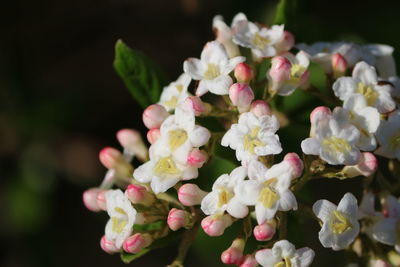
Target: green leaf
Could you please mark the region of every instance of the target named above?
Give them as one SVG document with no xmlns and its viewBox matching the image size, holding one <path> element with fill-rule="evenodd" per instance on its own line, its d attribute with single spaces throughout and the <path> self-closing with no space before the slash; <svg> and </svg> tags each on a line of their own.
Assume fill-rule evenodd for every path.
<svg viewBox="0 0 400 267">
<path fill-rule="evenodd" d="M 118 40 L 115 47 L 115 57 L 113 65 L 117 73 L 121 77 L 134 99 L 144 108 L 151 104 L 158 102 L 163 86 L 168 82 L 165 75 L 158 66 L 149 58 L 139 51 L 134 50 L 128 47 L 122 40 Z"/>
<path fill-rule="evenodd" d="M 297 0 L 280 0 L 277 6 L 275 16 L 273 22 L 273 24 L 285 24 L 285 28 L 289 27 L 287 26 L 292 26 L 294 19 L 294 18 L 296 14 Z"/>
<path fill-rule="evenodd" d="M 151 249 L 149 248 L 145 248 L 139 251 L 139 252 L 135 254 L 131 254 L 126 252 L 125 251 L 121 252 L 120 256 L 122 261 L 127 264 L 141 257 L 151 251 Z"/>
<path fill-rule="evenodd" d="M 309 67 L 310 77 L 310 83 L 315 87 L 322 91 L 326 91 L 327 77 L 327 76 L 321 65 L 313 62 L 311 62 Z"/>
<path fill-rule="evenodd" d="M 162 229 L 166 224 L 166 222 L 164 221 L 158 221 L 148 224 L 135 224 L 133 228 L 134 231 L 138 231 L 145 232 L 153 231 Z"/>
</svg>

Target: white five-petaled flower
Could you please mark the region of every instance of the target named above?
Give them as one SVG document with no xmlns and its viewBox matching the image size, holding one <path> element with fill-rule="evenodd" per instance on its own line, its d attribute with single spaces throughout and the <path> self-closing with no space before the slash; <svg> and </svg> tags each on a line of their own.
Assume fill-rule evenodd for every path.
<svg viewBox="0 0 400 267">
<path fill-rule="evenodd" d="M 377 139 L 380 146 L 375 152 L 377 154 L 389 158 L 396 158 L 400 161 L 400 110 L 396 110 L 396 111 L 389 115 L 388 120 L 383 120 L 376 134 Z"/>
<path fill-rule="evenodd" d="M 318 218 L 322 221 L 322 227 L 319 233 L 319 239 L 322 245 L 326 248 L 332 248 L 334 251 L 344 249 L 352 243 L 358 234 L 360 229 L 358 218 L 358 214 L 357 199 L 350 193 L 346 193 L 337 206 L 327 200 L 319 200 L 313 204 L 313 211 Z"/>
<path fill-rule="evenodd" d="M 352 95 L 344 101 L 343 107 L 336 107 L 333 112 L 333 115 L 337 121 L 344 123 L 349 123 L 355 126 L 359 130 L 360 134 L 359 139 L 356 145 L 360 150 L 367 151 L 371 151 L 375 149 L 377 145 L 376 140 L 374 135 L 378 128 L 380 123 L 380 115 L 376 108 L 371 107 L 367 105 L 365 98 L 360 94 Z"/>
<path fill-rule="evenodd" d="M 233 37 L 231 28 L 225 23 L 222 16 L 218 15 L 213 18 L 213 23 L 212 27 L 214 32 L 216 36 L 216 40 L 223 44 L 228 55 L 231 58 L 238 56 L 240 56 L 240 52 L 238 46 L 233 42 L 232 37 Z"/>
<path fill-rule="evenodd" d="M 203 199 L 201 203 L 201 208 L 203 212 L 207 215 L 222 215 L 226 211 L 232 216 L 236 218 L 244 218 L 248 214 L 248 210 L 247 206 L 239 202 L 234 192 L 234 188 L 244 180 L 247 176 L 247 168 L 243 167 L 238 167 L 229 174 L 224 174 L 219 177 L 214 183 L 211 192 L 206 195 Z"/>
<path fill-rule="evenodd" d="M 189 96 L 189 94 L 187 90 L 191 80 L 190 76 L 185 73 L 182 73 L 176 81 L 172 82 L 166 87 L 165 86 L 160 97 L 160 99 L 159 104 L 163 106 L 169 111 L 173 110 L 182 102 Z"/>
<path fill-rule="evenodd" d="M 356 145 L 359 139 L 360 132 L 358 130 L 355 126 L 337 121 L 335 118 L 328 115 L 325 120 L 318 120 L 315 131 L 315 136 L 303 140 L 301 144 L 302 150 L 305 154 L 315 155 L 319 155 L 321 159 L 332 165 L 354 165 L 358 163 L 361 154 Z"/>
<path fill-rule="evenodd" d="M 233 124 L 223 137 L 221 142 L 222 146 L 228 146 L 232 149 L 236 150 L 236 158 L 243 163 L 241 164 L 245 166 L 252 160 L 256 160 L 260 156 L 275 154 L 279 154 L 282 150 L 279 138 L 280 137 L 274 133 L 279 129 L 279 123 L 277 119 L 274 115 L 266 115 L 258 117 L 249 111 L 240 115 L 239 120 L 237 124 Z"/>
<path fill-rule="evenodd" d="M 285 161 L 275 165 L 268 169 L 260 161 L 251 161 L 248 167 L 248 172 L 249 180 L 246 180 L 238 184 L 235 188 L 235 194 L 238 198 L 240 202 L 248 206 L 255 206 L 256 217 L 258 224 L 263 224 L 265 221 L 273 218 L 278 210 L 282 211 L 295 210 L 297 209 L 297 202 L 295 197 L 289 188 L 291 184 L 292 178 L 294 178 L 292 170 L 289 163 Z"/>
<path fill-rule="evenodd" d="M 296 250 L 295 246 L 286 240 L 281 240 L 276 242 L 271 249 L 265 249 L 257 251 L 255 256 L 257 261 L 261 266 L 266 267 L 306 267 L 310 266 L 314 258 L 315 254 L 313 250 L 307 247 L 302 248 Z"/>
<path fill-rule="evenodd" d="M 335 95 L 343 101 L 347 100 L 352 95 L 356 93 L 363 95 L 368 105 L 377 108 L 380 113 L 386 113 L 392 111 L 396 106 L 394 101 L 391 96 L 392 86 L 388 84 L 378 85 L 378 77 L 375 68 L 364 62 L 358 62 L 353 69 L 352 77 L 342 77 L 335 81 L 333 88 Z"/>
<path fill-rule="evenodd" d="M 250 48 L 255 58 L 260 59 L 260 58 L 271 57 L 277 55 L 277 49 L 273 46 L 278 44 L 282 39 L 284 35 L 284 25 L 273 25 L 272 27 L 268 28 L 264 26 L 260 26 L 252 22 L 248 21 L 246 16 L 240 12 L 233 20 L 232 26 L 233 36 L 233 41 L 237 44 L 244 47 Z"/>
<path fill-rule="evenodd" d="M 210 137 L 209 131 L 205 128 L 195 124 L 195 118 L 193 112 L 185 111 L 178 107 L 175 111 L 175 115 L 172 115 L 164 121 L 160 128 L 160 136 L 154 144 L 149 149 L 150 160 L 137 168 L 134 172 L 134 178 L 143 183 L 151 182 L 151 188 L 156 193 L 164 192 L 176 184 L 180 180 L 187 180 L 196 178 L 198 175 L 198 169 L 187 164 L 188 157 L 191 150 L 202 146 L 207 143 Z"/>
<path fill-rule="evenodd" d="M 107 212 L 110 218 L 106 225 L 105 230 L 106 239 L 115 243 L 116 248 L 121 248 L 123 243 L 125 239 L 129 237 L 132 232 L 132 228 L 136 220 L 137 213 L 129 200 L 121 190 L 117 189 L 118 190 L 109 190 L 105 195 L 107 206 Z"/>
<path fill-rule="evenodd" d="M 217 41 L 207 42 L 202 52 L 200 59 L 192 58 L 187 59 L 184 63 L 184 70 L 193 80 L 200 80 L 199 84 L 196 90 L 196 95 L 201 96 L 209 91 L 212 93 L 219 95 L 224 95 L 228 94 L 230 85 L 232 85 L 233 81 L 229 74 L 236 66 L 238 64 L 245 61 L 245 57 L 240 56 L 229 59 L 229 57 L 223 45 Z"/>
</svg>

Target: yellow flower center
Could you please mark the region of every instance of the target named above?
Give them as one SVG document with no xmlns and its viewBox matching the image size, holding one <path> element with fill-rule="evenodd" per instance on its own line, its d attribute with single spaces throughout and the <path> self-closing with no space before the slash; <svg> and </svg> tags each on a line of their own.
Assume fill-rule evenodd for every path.
<svg viewBox="0 0 400 267">
<path fill-rule="evenodd" d="M 182 92 L 183 88 L 183 86 L 184 85 L 179 84 L 175 85 L 175 86 L 178 92 Z"/>
<path fill-rule="evenodd" d="M 396 150 L 400 148 L 400 133 L 398 133 L 396 134 L 390 138 L 390 145 L 389 145 L 392 150 Z"/>
<path fill-rule="evenodd" d="M 348 153 L 351 151 L 351 147 L 347 141 L 344 139 L 333 136 L 323 140 L 322 144 L 326 150 L 338 153 Z"/>
<path fill-rule="evenodd" d="M 282 261 L 278 262 L 276 264 L 275 263 L 273 267 L 291 267 L 292 265 L 289 257 L 284 257 Z"/>
<path fill-rule="evenodd" d="M 258 33 L 256 33 L 252 40 L 252 44 L 255 46 L 259 49 L 264 49 L 271 41 L 267 38 L 262 36 Z"/>
<path fill-rule="evenodd" d="M 220 71 L 218 66 L 214 64 L 210 63 L 209 63 L 207 67 L 207 69 L 205 73 L 204 74 L 204 79 L 208 80 L 212 80 L 219 76 L 220 75 Z"/>
<path fill-rule="evenodd" d="M 248 135 L 247 133 L 244 137 L 244 149 L 248 151 L 252 154 L 255 154 L 255 148 L 260 146 L 264 146 L 265 144 L 258 139 L 258 137 L 257 137 L 260 130 L 260 127 L 256 127 L 252 129 Z"/>
<path fill-rule="evenodd" d="M 223 187 L 220 187 L 218 191 L 218 207 L 220 208 L 229 202 L 229 201 L 233 196 L 233 195 L 230 191 Z"/>
<path fill-rule="evenodd" d="M 280 197 L 279 196 L 275 191 L 271 185 L 276 182 L 277 179 L 275 177 L 264 182 L 264 187 L 259 194 L 259 197 L 258 201 L 262 203 L 266 208 L 272 208 L 273 205 L 278 201 Z"/>
<path fill-rule="evenodd" d="M 352 225 L 347 218 L 342 212 L 336 210 L 332 212 L 330 220 L 330 226 L 334 234 L 341 234 L 350 229 L 353 227 Z"/>
<path fill-rule="evenodd" d="M 126 218 L 127 218 L 127 214 L 122 208 L 116 207 L 114 210 L 114 211 L 123 215 L 124 215 L 123 218 L 121 218 L 114 216 L 111 217 L 112 231 L 117 233 L 120 234 L 123 230 L 125 226 L 126 226 L 128 222 Z"/>
<path fill-rule="evenodd" d="M 178 98 L 175 96 L 174 96 L 169 99 L 171 100 L 165 101 L 164 100 L 164 105 L 165 105 L 170 108 L 174 108 L 176 107 L 178 102 Z"/>
<path fill-rule="evenodd" d="M 379 95 L 378 94 L 372 87 L 364 84 L 360 82 L 357 87 L 357 92 L 363 95 L 364 95 L 368 105 L 370 106 L 374 105 Z"/>
<path fill-rule="evenodd" d="M 159 160 L 156 165 L 155 165 L 153 170 L 156 175 L 166 175 L 164 174 L 171 175 L 176 175 L 180 174 L 180 170 L 176 167 L 175 163 L 172 158 L 173 157 L 164 157 Z"/>
<path fill-rule="evenodd" d="M 171 150 L 175 150 L 185 143 L 188 138 L 187 132 L 181 129 L 176 129 L 178 130 L 173 130 L 169 131 L 169 145 Z"/>
<path fill-rule="evenodd" d="M 291 67 L 291 76 L 289 82 L 289 83 L 294 84 L 298 84 L 302 75 L 303 75 L 306 69 L 306 68 L 298 64 L 293 64 Z"/>
</svg>

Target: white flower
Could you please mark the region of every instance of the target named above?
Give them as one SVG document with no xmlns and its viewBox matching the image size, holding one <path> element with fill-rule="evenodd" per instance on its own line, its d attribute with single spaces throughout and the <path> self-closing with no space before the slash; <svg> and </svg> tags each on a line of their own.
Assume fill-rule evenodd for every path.
<svg viewBox="0 0 400 267">
<path fill-rule="evenodd" d="M 252 161 L 249 165 L 248 170 L 248 175 L 250 179 L 242 182 L 235 187 L 235 192 L 240 202 L 248 206 L 255 206 L 255 210 L 258 224 L 263 224 L 265 221 L 273 218 L 278 210 L 282 211 L 295 210 L 297 209 L 297 202 L 294 195 L 289 188 L 293 177 L 293 173 L 291 170 L 290 163 L 284 161 L 275 165 L 268 169 L 260 162 L 256 161 Z"/>
<path fill-rule="evenodd" d="M 364 151 L 371 151 L 375 149 L 377 145 L 376 140 L 374 134 L 377 130 L 379 126 L 380 122 L 380 115 L 376 108 L 371 107 L 367 106 L 366 100 L 362 95 L 358 94 L 354 94 L 344 101 L 343 108 L 340 107 L 336 107 L 333 112 L 333 115 L 336 120 L 345 123 L 349 123 L 355 126 L 359 130 L 360 134 L 359 140 L 356 145 L 360 149 Z"/>
<path fill-rule="evenodd" d="M 396 76 L 390 76 L 392 77 L 388 77 L 388 81 L 393 85 L 393 89 L 391 93 L 393 98 L 400 98 L 400 78 Z"/>
<path fill-rule="evenodd" d="M 240 56 L 240 52 L 238 46 L 234 43 L 232 39 L 233 37 L 231 28 L 225 23 L 222 16 L 218 15 L 213 18 L 213 23 L 212 27 L 216 35 L 216 40 L 223 44 L 230 58 L 237 57 L 235 56 Z"/>
<path fill-rule="evenodd" d="M 266 267 L 282 267 L 286 266 L 291 267 L 305 267 L 310 266 L 314 258 L 315 254 L 313 250 L 307 247 L 302 248 L 296 250 L 295 246 L 286 240 L 280 240 L 273 245 L 272 249 L 265 249 L 257 251 L 255 257 L 257 261 L 261 266 Z"/>
<path fill-rule="evenodd" d="M 343 101 L 347 100 L 352 94 L 358 93 L 364 96 L 368 105 L 377 108 L 380 113 L 386 113 L 392 111 L 396 106 L 391 96 L 391 86 L 387 84 L 381 85 L 378 84 L 378 79 L 377 74 L 375 68 L 371 66 L 364 62 L 360 62 L 356 64 L 353 70 L 352 77 L 342 77 L 335 81 L 333 88 L 335 95 Z"/>
<path fill-rule="evenodd" d="M 245 58 L 240 56 L 229 59 L 228 55 L 221 43 L 217 41 L 207 42 L 202 52 L 200 59 L 192 58 L 187 59 L 184 63 L 184 70 L 193 80 L 200 80 L 199 84 L 196 90 L 196 95 L 201 96 L 209 91 L 212 93 L 219 95 L 224 95 L 228 94 L 230 85 L 232 85 L 233 81 L 229 74 L 236 66 L 238 64 L 245 61 Z"/>
<path fill-rule="evenodd" d="M 163 106 L 169 111 L 173 110 L 182 102 L 189 96 L 189 94 L 187 90 L 191 80 L 190 76 L 184 73 L 179 76 L 179 77 L 175 82 L 171 82 L 168 86 L 164 88 L 160 97 L 160 101 L 159 104 Z"/>
<path fill-rule="evenodd" d="M 228 146 L 232 149 L 236 150 L 236 156 L 239 161 L 242 161 L 242 165 L 246 166 L 247 163 L 252 160 L 256 160 L 258 156 L 262 156 L 274 154 L 279 154 L 282 150 L 279 138 L 275 133 L 279 128 L 279 123 L 277 119 L 274 115 L 266 115 L 258 117 L 249 111 L 240 115 L 238 124 L 233 124 L 223 137 L 221 142 L 222 146 Z"/>
<path fill-rule="evenodd" d="M 219 177 L 214 183 L 211 192 L 206 195 L 203 199 L 201 203 L 201 208 L 203 212 L 207 215 L 222 215 L 226 211 L 232 216 L 236 218 L 244 218 L 248 214 L 248 210 L 247 206 L 239 202 L 236 196 L 235 197 L 234 189 L 236 185 L 241 183 L 247 176 L 247 169 L 244 167 L 238 167 L 229 174 L 224 174 Z"/>
<path fill-rule="evenodd" d="M 354 165 L 358 163 L 361 154 L 356 145 L 359 139 L 360 134 L 356 127 L 348 124 L 344 124 L 338 121 L 334 118 L 329 116 L 324 120 L 319 120 L 315 130 L 315 136 L 307 139 L 303 140 L 301 144 L 302 150 L 305 154 L 318 155 L 325 161 L 333 165 Z"/>
<path fill-rule="evenodd" d="M 277 54 L 277 50 L 274 46 L 282 40 L 284 31 L 284 25 L 274 25 L 270 28 L 259 26 L 252 22 L 248 21 L 245 15 L 240 13 L 234 18 L 232 26 L 233 36 L 233 41 L 237 44 L 244 47 L 250 48 L 253 54 L 257 58 L 272 57 Z"/>
<path fill-rule="evenodd" d="M 111 219 L 106 223 L 105 231 L 106 239 L 110 241 L 115 242 L 115 245 L 118 249 L 122 247 L 123 242 L 130 236 L 132 232 L 132 228 L 135 222 L 137 213 L 129 200 L 121 190 L 117 189 L 118 190 L 109 190 L 105 195 L 107 206 L 107 212 Z"/>
<path fill-rule="evenodd" d="M 380 146 L 375 152 L 377 154 L 389 158 L 396 158 L 400 161 L 400 110 L 397 110 L 391 114 L 390 114 L 387 121 L 383 120 L 376 134 L 377 139 Z"/>
<path fill-rule="evenodd" d="M 322 221 L 322 228 L 319 233 L 319 239 L 322 245 L 326 248 L 332 248 L 334 251 L 344 249 L 352 243 L 358 234 L 360 229 L 359 223 L 357 219 L 358 215 L 357 199 L 350 193 L 346 193 L 337 206 L 327 200 L 318 200 L 313 206 L 313 211 L 318 218 Z"/>
<path fill-rule="evenodd" d="M 369 44 L 363 46 L 363 49 L 367 51 L 367 53 L 370 53 L 374 58 L 374 60 L 373 65 L 374 65 L 378 72 L 380 77 L 384 79 L 388 79 L 389 77 L 397 75 L 396 74 L 396 70 L 395 61 L 392 54 L 393 54 L 394 48 L 390 46 L 382 44 Z"/>
</svg>

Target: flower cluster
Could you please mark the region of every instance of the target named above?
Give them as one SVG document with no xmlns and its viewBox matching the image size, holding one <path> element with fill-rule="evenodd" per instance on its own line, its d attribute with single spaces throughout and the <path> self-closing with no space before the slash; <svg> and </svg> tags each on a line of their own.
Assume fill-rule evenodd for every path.
<svg viewBox="0 0 400 267">
<path fill-rule="evenodd" d="M 221 252 L 222 263 L 245 267 L 260 266 L 309 266 L 313 261 L 315 251 L 307 247 L 296 249 L 287 230 L 290 225 L 287 221 L 294 216 L 310 216 L 322 226 L 318 236 L 322 246 L 334 250 L 352 249 L 361 258 L 369 254 L 368 261 L 389 264 L 391 252 L 400 252 L 400 202 L 396 198 L 400 188 L 397 175 L 400 169 L 400 112 L 397 108 L 400 91 L 400 79 L 396 75 L 392 47 L 377 44 L 361 45 L 347 42 L 304 44 L 296 44 L 293 34 L 287 31 L 283 25 L 266 26 L 249 21 L 244 14 L 238 13 L 229 27 L 219 15 L 212 20 L 217 39 L 206 43 L 199 58 L 188 58 L 183 64 L 183 74 L 163 89 L 158 103 L 148 106 L 143 113 L 143 122 L 147 129 L 148 148 L 138 132 L 132 129 L 122 129 L 116 135 L 123 149 L 122 153 L 114 148 L 105 148 L 100 153 L 100 161 L 108 170 L 101 186 L 85 191 L 83 197 L 86 207 L 93 211 L 106 211 L 110 217 L 100 246 L 108 253 L 120 253 L 127 262 L 132 254 L 141 255 L 174 235 L 181 237 L 178 258 L 169 266 L 182 266 L 188 248 L 200 227 L 209 236 L 221 236 L 233 223 L 240 221 L 242 226 L 230 246 Z M 309 137 L 297 143 L 296 151 L 303 151 L 303 156 L 287 151 L 288 140 L 280 140 L 280 127 L 290 127 L 291 119 L 279 103 L 300 89 L 303 93 L 318 97 L 327 105 L 315 107 L 310 113 Z M 355 196 L 348 191 L 336 205 L 325 199 L 315 201 L 313 205 L 299 197 L 301 188 L 311 179 L 342 179 L 364 176 L 364 193 L 360 206 Z M 310 81 L 311 67 L 319 68 L 323 71 L 328 84 L 328 92 L 323 92 Z M 212 177 L 203 166 L 218 169 L 221 158 L 236 167 L 221 171 L 219 177 Z M 248 250 L 251 235 L 260 243 L 257 251 Z M 392 246 L 394 250 L 379 247 L 378 243 Z M 133 158 L 142 163 L 133 167 Z M 236 159 L 227 156 L 234 151 Z"/>
</svg>

